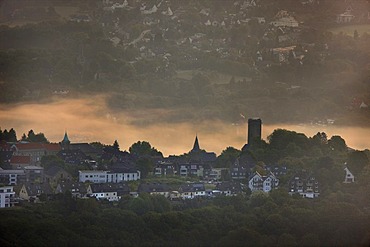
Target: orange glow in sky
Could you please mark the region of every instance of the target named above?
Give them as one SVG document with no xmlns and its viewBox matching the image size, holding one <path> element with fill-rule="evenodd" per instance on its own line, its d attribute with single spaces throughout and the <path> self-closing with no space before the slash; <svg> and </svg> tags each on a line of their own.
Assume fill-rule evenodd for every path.
<svg viewBox="0 0 370 247">
<path fill-rule="evenodd" d="M 103 97 L 98 96 L 93 98 L 67 99 L 58 99 L 46 104 L 33 103 L 10 105 L 0 105 L 0 126 L 2 130 L 12 128 L 16 130 L 18 139 L 32 128 L 35 133 L 43 132 L 50 142 L 58 142 L 62 140 L 65 131 L 67 131 L 71 142 L 92 142 L 97 141 L 107 144 L 113 144 L 114 140 L 118 140 L 121 150 L 127 150 L 134 143 L 138 141 L 147 141 L 165 155 L 186 153 L 191 149 L 196 135 L 198 135 L 201 148 L 219 154 L 230 145 L 240 150 L 246 142 L 246 125 L 236 125 L 219 121 L 212 121 L 197 123 L 158 123 L 158 121 L 149 121 L 155 118 L 160 119 L 161 114 L 166 115 L 166 110 L 153 110 L 112 112 L 107 108 Z M 263 140 L 275 130 L 279 128 L 291 130 L 311 136 L 319 132 L 325 132 L 329 138 L 333 135 L 339 135 L 344 138 L 348 146 L 359 150 L 370 148 L 370 128 L 331 126 L 289 125 L 271 125 L 264 123 L 263 128 Z M 149 122 L 149 124 L 133 124 L 139 122 Z"/>
</svg>

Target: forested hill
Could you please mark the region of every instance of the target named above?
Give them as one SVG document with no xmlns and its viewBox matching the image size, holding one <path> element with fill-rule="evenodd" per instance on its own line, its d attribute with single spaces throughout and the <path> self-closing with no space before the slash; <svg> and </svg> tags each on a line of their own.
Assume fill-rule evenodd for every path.
<svg viewBox="0 0 370 247">
<path fill-rule="evenodd" d="M 369 216 L 347 201 L 351 195 L 344 193 L 333 193 L 331 197 L 326 199 L 313 201 L 298 197 L 291 197 L 284 191 L 274 190 L 269 195 L 262 193 L 255 193 L 248 199 L 240 196 L 234 197 L 220 197 L 211 201 L 205 200 L 190 200 L 180 207 L 172 206 L 168 200 L 161 196 L 143 196 L 139 198 L 122 200 L 117 206 L 102 204 L 93 199 L 84 199 L 76 200 L 72 199 L 70 194 L 60 195 L 56 201 L 30 205 L 25 208 L 0 210 L 1 246 L 155 246 L 367 246 L 370 242 L 370 220 Z"/>
<path fill-rule="evenodd" d="M 292 1 L 253 0 L 239 1 L 163 1 L 159 0 L 121 1 L 74 1 L 4 0 L 0 6 L 0 101 L 6 103 L 48 100 L 51 96 L 66 97 L 76 97 L 82 94 L 105 93 L 109 95 L 108 102 L 112 109 L 130 109 L 163 108 L 181 110 L 182 114 L 168 117 L 167 121 L 213 118 L 235 121 L 241 113 L 252 116 L 259 116 L 269 122 L 303 122 L 334 119 L 337 124 L 345 124 L 350 118 L 352 124 L 366 123 L 369 119 L 370 35 L 366 33 L 370 25 L 366 15 L 370 7 L 368 1 Z M 339 17 L 343 12 L 354 16 L 349 23 L 343 23 Z"/>
</svg>

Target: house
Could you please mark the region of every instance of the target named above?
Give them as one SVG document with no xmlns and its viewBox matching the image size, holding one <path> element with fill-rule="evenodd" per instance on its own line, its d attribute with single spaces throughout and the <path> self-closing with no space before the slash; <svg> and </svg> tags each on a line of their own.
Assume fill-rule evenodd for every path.
<svg viewBox="0 0 370 247">
<path fill-rule="evenodd" d="M 106 146 L 108 147 L 104 147 L 102 151 L 101 159 L 103 162 L 112 161 L 115 163 L 119 163 L 121 165 L 130 166 L 134 166 L 134 158 L 131 154 L 126 151 L 121 151 L 110 146 Z"/>
<path fill-rule="evenodd" d="M 345 174 L 344 182 L 342 183 L 353 183 L 355 182 L 355 178 L 354 176 L 347 167 L 344 168 Z"/>
<path fill-rule="evenodd" d="M 44 172 L 45 181 L 51 184 L 56 185 L 58 182 L 66 180 L 70 180 L 72 179 L 72 175 L 70 174 L 62 168 L 57 166 L 53 166 L 49 168 Z"/>
<path fill-rule="evenodd" d="M 82 22 L 90 22 L 91 20 L 90 16 L 87 14 L 73 14 L 71 15 L 70 16 L 70 21 L 79 23 Z"/>
<path fill-rule="evenodd" d="M 133 168 L 121 167 L 113 167 L 112 170 L 108 171 L 98 170 L 87 170 L 79 171 L 79 181 L 81 182 L 104 183 L 120 183 L 124 181 L 135 181 L 140 179 L 141 175 L 140 171 Z"/>
<path fill-rule="evenodd" d="M 209 164 L 200 163 L 190 162 L 188 163 L 183 163 L 178 165 L 177 172 L 178 175 L 181 176 L 185 177 L 186 176 L 192 176 L 203 177 L 201 178 L 207 177 L 211 168 Z"/>
<path fill-rule="evenodd" d="M 208 179 L 216 181 L 221 180 L 224 175 L 227 171 L 229 169 L 225 168 L 212 168 L 209 173 L 208 178 Z"/>
<path fill-rule="evenodd" d="M 123 183 L 116 184 L 112 183 L 105 183 L 103 184 L 90 184 L 87 189 L 87 195 L 91 197 L 95 197 L 98 200 L 103 200 L 105 199 L 109 201 L 119 201 L 123 195 L 128 195 L 130 194 L 130 190 L 128 185 Z"/>
<path fill-rule="evenodd" d="M 19 156 L 13 155 L 10 159 L 10 164 L 13 169 L 22 169 L 27 166 L 31 165 L 31 157 L 29 156 Z"/>
<path fill-rule="evenodd" d="M 297 20 L 293 17 L 286 11 L 285 10 L 281 10 L 276 14 L 275 19 L 269 24 L 271 24 L 276 27 L 298 27 L 299 24 Z"/>
<path fill-rule="evenodd" d="M 15 196 L 15 192 L 13 190 L 13 186 L 3 186 L 1 187 L 0 188 L 0 208 L 5 208 L 14 206 L 15 200 L 14 201 Z"/>
<path fill-rule="evenodd" d="M 303 172 L 298 173 L 293 177 L 290 179 L 289 184 L 289 194 L 291 195 L 296 194 L 300 194 L 302 197 L 307 198 L 315 198 L 319 196 L 319 183 L 315 177 L 311 174 L 310 174 L 305 171 L 301 171 Z"/>
<path fill-rule="evenodd" d="M 274 174 L 270 172 L 268 175 L 262 175 L 256 171 L 256 172 L 249 177 L 248 187 L 249 187 L 252 192 L 257 191 L 269 192 L 273 189 L 277 188 L 279 184 L 279 179 L 276 178 Z"/>
<path fill-rule="evenodd" d="M 273 48 L 272 51 L 273 56 L 275 57 L 278 62 L 288 62 L 288 60 L 290 56 L 293 52 L 296 47 L 297 46 L 289 46 L 287 47 L 281 47 Z"/>
<path fill-rule="evenodd" d="M 77 182 L 71 181 L 67 181 L 63 180 L 65 181 L 60 181 L 57 185 L 55 190 L 55 194 L 66 194 L 64 193 L 69 192 L 71 193 L 73 197 L 78 198 L 85 198 L 87 193 L 87 189 L 85 184 Z"/>
<path fill-rule="evenodd" d="M 161 195 L 166 197 L 167 199 L 170 195 L 170 188 L 168 184 L 158 183 L 141 183 L 138 188 L 139 195 L 141 193 L 147 193 L 151 195 Z"/>
<path fill-rule="evenodd" d="M 13 152 L 11 149 L 11 145 L 9 144 L 5 141 L 0 141 L 0 163 L 1 161 L 4 165 L 8 165 L 12 156 Z"/>
<path fill-rule="evenodd" d="M 181 193 L 178 191 L 171 191 L 169 196 L 170 200 L 181 200 Z"/>
<path fill-rule="evenodd" d="M 26 178 L 26 182 L 35 183 L 42 183 L 44 180 L 44 168 L 39 166 L 26 166 L 25 168 L 24 166 L 24 171 Z"/>
<path fill-rule="evenodd" d="M 183 199 L 193 199 L 197 197 L 204 197 L 206 194 L 206 192 L 204 184 L 200 183 L 188 183 L 190 184 L 185 184 L 181 185 L 179 189 L 180 197 Z"/>
<path fill-rule="evenodd" d="M 173 175 L 175 174 L 175 167 L 173 163 L 172 162 L 162 161 L 158 161 L 154 169 L 154 175 L 158 176 L 162 176 Z"/>
<path fill-rule="evenodd" d="M 278 177 L 286 175 L 288 170 L 286 166 L 270 165 L 268 165 L 263 168 L 268 172 L 274 173 L 273 174 L 277 177 Z"/>
<path fill-rule="evenodd" d="M 15 170 L 0 170 L 0 184 L 9 185 L 16 185 L 22 183 L 23 183 L 26 181 L 26 177 L 25 172 L 24 170 L 17 169 Z"/>
<path fill-rule="evenodd" d="M 218 190 L 221 195 L 229 196 L 233 196 L 239 194 L 243 192 L 242 185 L 240 182 L 234 181 L 224 181 L 217 184 L 215 189 L 217 192 Z"/>
<path fill-rule="evenodd" d="M 93 159 L 89 156 L 88 156 L 83 152 L 79 149 L 74 150 L 70 149 L 65 149 L 58 152 L 57 156 L 62 159 L 65 163 L 73 165 L 79 165 L 84 163 L 88 163 Z"/>
<path fill-rule="evenodd" d="M 230 168 L 230 174 L 232 179 L 235 180 L 245 179 L 248 174 L 248 169 L 240 164 L 240 160 L 238 157 L 235 162 Z"/>
<path fill-rule="evenodd" d="M 49 196 L 53 194 L 53 192 L 49 184 L 47 183 L 33 183 L 27 182 L 22 185 L 20 190 L 19 193 L 19 198 L 32 202 L 34 202 L 38 201 L 40 196 L 43 195 Z"/>
<path fill-rule="evenodd" d="M 344 12 L 342 13 L 337 15 L 336 22 L 340 24 L 343 23 L 348 23 L 352 22 L 355 17 L 352 13 L 353 11 L 353 10 L 352 6 L 348 6 Z"/>
<path fill-rule="evenodd" d="M 140 171 L 135 168 L 131 167 L 123 166 L 114 166 L 116 167 L 112 167 L 110 171 L 107 172 L 107 182 L 110 183 L 110 182 L 115 183 L 120 183 L 124 181 L 135 181 L 140 179 L 141 178 L 141 174 Z"/>
<path fill-rule="evenodd" d="M 61 150 L 61 146 L 59 144 L 55 143 L 26 143 L 23 142 L 19 143 L 13 144 L 11 148 L 13 152 L 13 156 L 29 156 L 31 160 L 31 164 L 33 165 L 41 163 L 40 162 L 42 157 L 46 155 L 55 155 Z"/>
<path fill-rule="evenodd" d="M 107 172 L 109 171 L 93 170 L 81 170 L 83 171 L 79 171 L 79 182 L 83 182 L 83 183 L 87 182 L 96 183 L 106 183 L 107 181 Z"/>
</svg>

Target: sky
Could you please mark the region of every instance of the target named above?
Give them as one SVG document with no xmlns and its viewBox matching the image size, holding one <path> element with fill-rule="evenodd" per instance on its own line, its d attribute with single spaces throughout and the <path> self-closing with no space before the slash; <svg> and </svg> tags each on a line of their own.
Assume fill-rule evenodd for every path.
<svg viewBox="0 0 370 247">
<path fill-rule="evenodd" d="M 61 142 L 66 131 L 72 143 L 83 142 L 101 142 L 105 144 L 112 144 L 116 139 L 120 145 L 121 150 L 128 150 L 131 145 L 138 141 L 147 141 L 166 156 L 173 154 L 182 154 L 190 151 L 197 135 L 202 149 L 219 154 L 230 145 L 240 150 L 246 142 L 246 136 L 247 124 L 241 123 L 237 125 L 231 122 L 211 121 L 180 123 L 165 123 L 157 121 L 169 113 L 165 110 L 138 110 L 113 112 L 106 106 L 104 94 L 75 99 L 65 98 L 55 98 L 47 103 L 32 103 L 8 105 L 0 105 L 0 126 L 2 130 L 12 128 L 16 130 L 18 139 L 32 128 L 35 133 L 43 132 L 50 142 Z M 344 138 L 348 146 L 361 150 L 370 148 L 370 128 L 332 126 L 275 124 L 263 123 L 262 136 L 264 140 L 276 129 L 281 128 L 303 133 L 310 137 L 319 132 L 325 132 L 328 136 L 339 135 Z"/>
</svg>

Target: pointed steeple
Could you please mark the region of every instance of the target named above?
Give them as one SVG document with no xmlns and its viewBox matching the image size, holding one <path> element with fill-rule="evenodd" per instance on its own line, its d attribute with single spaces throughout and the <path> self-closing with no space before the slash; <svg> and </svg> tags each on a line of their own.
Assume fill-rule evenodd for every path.
<svg viewBox="0 0 370 247">
<path fill-rule="evenodd" d="M 61 146 L 63 150 L 69 150 L 70 142 L 69 138 L 68 137 L 67 133 L 66 131 L 63 139 L 60 143 Z"/>
<path fill-rule="evenodd" d="M 200 149 L 199 143 L 197 135 L 196 136 L 195 141 L 193 147 L 192 152 L 199 151 Z"/>
<path fill-rule="evenodd" d="M 63 139 L 62 142 L 64 144 L 70 144 L 70 141 L 68 137 L 67 132 L 66 131 Z"/>
</svg>

